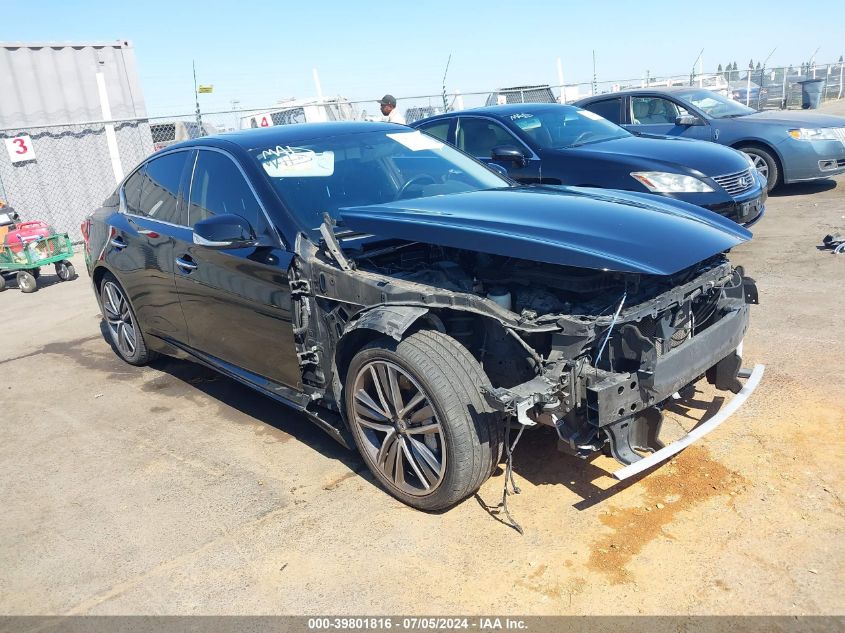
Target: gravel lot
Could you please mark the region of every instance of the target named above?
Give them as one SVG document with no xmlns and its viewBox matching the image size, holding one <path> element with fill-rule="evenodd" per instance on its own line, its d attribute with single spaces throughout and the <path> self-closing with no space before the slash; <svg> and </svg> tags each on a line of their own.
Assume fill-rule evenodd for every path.
<svg viewBox="0 0 845 633">
<path fill-rule="evenodd" d="M 511 510 L 526 530 L 522 537 L 484 509 L 501 497 L 503 473 L 486 483 L 478 496 L 445 513 L 427 515 L 406 508 L 378 489 L 355 453 L 347 452 L 300 416 L 227 379 L 185 361 L 164 360 L 140 370 L 122 363 L 102 339 L 98 310 L 80 257 L 78 281 L 59 283 L 45 271 L 44 285 L 34 296 L 7 289 L 0 297 L 0 614 L 490 614 L 722 614 L 845 614 L 844 512 L 845 344 L 843 333 L 845 258 L 816 249 L 825 233 L 845 229 L 845 177 L 837 180 L 787 188 L 773 196 L 752 240 L 733 255 L 758 282 L 761 296 L 745 346 L 746 362 L 766 364 L 764 381 L 746 405 L 721 427 L 662 468 L 623 484 L 606 475 L 615 463 L 603 457 L 586 462 L 557 453 L 553 435 L 541 429 L 526 435 L 515 454 L 515 472 L 522 494 L 511 498 Z M 692 400 L 673 407 L 670 429 L 679 432 L 722 403 L 704 385 Z"/>
</svg>

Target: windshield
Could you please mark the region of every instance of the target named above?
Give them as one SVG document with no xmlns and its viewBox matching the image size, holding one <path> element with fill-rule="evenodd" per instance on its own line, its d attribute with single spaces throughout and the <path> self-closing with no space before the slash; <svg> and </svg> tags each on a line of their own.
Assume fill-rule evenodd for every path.
<svg viewBox="0 0 845 633">
<path fill-rule="evenodd" d="M 631 136 L 629 132 L 592 112 L 574 107 L 565 107 L 561 106 L 547 109 L 529 110 L 509 115 L 508 118 L 530 139 L 542 148 L 549 149 L 573 147 L 585 144 Z"/>
<path fill-rule="evenodd" d="M 698 108 L 710 117 L 715 118 L 727 118 L 748 115 L 757 111 L 720 94 L 709 90 L 696 90 L 676 93 L 680 98 Z"/>
<path fill-rule="evenodd" d="M 253 149 L 250 153 L 290 211 L 312 230 L 318 231 L 324 211 L 336 218 L 340 208 L 381 204 L 398 200 L 510 186 L 509 182 L 474 160 L 426 134 L 398 127 L 396 132 L 380 131 L 341 135 L 300 143 L 295 146 L 277 146 Z"/>
</svg>

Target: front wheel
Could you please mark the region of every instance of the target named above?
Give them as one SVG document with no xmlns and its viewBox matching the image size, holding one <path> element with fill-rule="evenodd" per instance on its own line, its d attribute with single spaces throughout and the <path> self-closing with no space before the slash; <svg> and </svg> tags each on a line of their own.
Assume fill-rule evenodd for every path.
<svg viewBox="0 0 845 633">
<path fill-rule="evenodd" d="M 770 152 L 756 146 L 740 147 L 739 150 L 749 156 L 758 172 L 767 182 L 767 191 L 770 191 L 778 185 L 780 176 L 778 163 L 774 157 Z"/>
<path fill-rule="evenodd" d="M 490 410 L 479 393 L 478 376 L 484 373 L 466 365 L 477 361 L 456 340 L 440 332 L 424 330 L 415 333 L 398 343 L 387 337 L 372 342 L 355 355 L 349 367 L 345 384 L 345 395 L 347 419 L 359 450 L 372 473 L 389 493 L 410 506 L 429 511 L 445 509 L 473 494 L 490 475 L 491 465 L 498 457 L 498 416 Z"/>
</svg>

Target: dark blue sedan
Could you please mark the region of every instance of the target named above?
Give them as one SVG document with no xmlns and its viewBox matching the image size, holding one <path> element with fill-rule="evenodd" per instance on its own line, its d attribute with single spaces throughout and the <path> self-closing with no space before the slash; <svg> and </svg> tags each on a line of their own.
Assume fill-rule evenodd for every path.
<svg viewBox="0 0 845 633">
<path fill-rule="evenodd" d="M 414 122 L 413 126 L 451 144 L 482 161 L 504 167 L 510 177 L 522 183 L 556 184 L 595 187 L 651 193 L 677 199 L 703 207 L 748 226 L 762 216 L 766 196 L 765 181 L 757 175 L 750 160 L 739 152 L 712 144 L 665 137 L 635 135 L 590 111 L 567 105 L 531 103 L 495 106 L 450 113 Z"/>
<path fill-rule="evenodd" d="M 692 87 L 688 88 L 639 89 L 595 96 L 578 101 L 577 105 L 635 132 L 676 136 L 711 141 L 741 150 L 751 157 L 760 173 L 766 178 L 769 190 L 782 183 L 792 183 L 830 177 L 845 172 L 845 118 L 806 111 L 770 111 L 760 112 L 710 90 Z"/>
</svg>

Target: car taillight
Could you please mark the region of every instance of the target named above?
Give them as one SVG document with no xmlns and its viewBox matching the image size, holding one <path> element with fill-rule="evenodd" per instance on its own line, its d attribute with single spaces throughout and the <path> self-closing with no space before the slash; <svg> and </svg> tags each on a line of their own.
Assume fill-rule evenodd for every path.
<svg viewBox="0 0 845 633">
<path fill-rule="evenodd" d="M 90 250 L 89 247 L 89 238 L 91 221 L 90 218 L 86 218 L 81 225 L 81 231 L 86 251 Z"/>
</svg>

